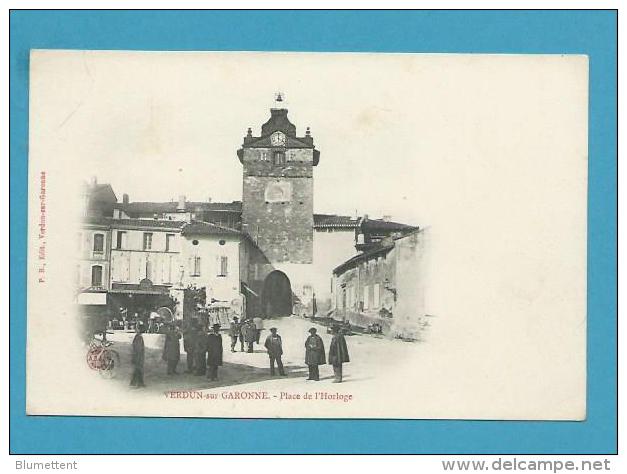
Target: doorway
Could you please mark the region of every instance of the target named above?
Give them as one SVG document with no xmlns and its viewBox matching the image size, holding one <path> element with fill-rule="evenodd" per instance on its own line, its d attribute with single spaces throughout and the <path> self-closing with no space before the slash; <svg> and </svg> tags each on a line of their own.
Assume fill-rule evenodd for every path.
<svg viewBox="0 0 627 474">
<path fill-rule="evenodd" d="M 262 297 L 262 304 L 264 315 L 267 317 L 288 316 L 292 314 L 292 294 L 291 285 L 288 277 L 281 271 L 276 270 L 269 273 L 264 282 Z"/>
</svg>

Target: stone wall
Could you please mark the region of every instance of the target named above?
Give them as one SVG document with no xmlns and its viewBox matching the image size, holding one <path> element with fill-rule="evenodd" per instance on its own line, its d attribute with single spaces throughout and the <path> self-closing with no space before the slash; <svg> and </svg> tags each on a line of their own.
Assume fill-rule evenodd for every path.
<svg viewBox="0 0 627 474">
<path fill-rule="evenodd" d="M 285 165 L 275 165 L 272 161 L 273 149 L 244 149 L 244 165 L 242 209 L 242 230 L 248 233 L 271 263 L 289 263 L 310 264 L 313 260 L 313 150 L 309 149 L 287 150 Z"/>
</svg>

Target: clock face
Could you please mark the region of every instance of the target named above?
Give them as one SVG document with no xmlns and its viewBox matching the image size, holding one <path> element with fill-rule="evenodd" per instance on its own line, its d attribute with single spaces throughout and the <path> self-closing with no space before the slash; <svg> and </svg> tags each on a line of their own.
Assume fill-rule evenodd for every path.
<svg viewBox="0 0 627 474">
<path fill-rule="evenodd" d="M 284 134 L 281 132 L 276 132 L 271 135 L 271 144 L 274 146 L 284 146 L 286 142 L 286 138 Z"/>
</svg>

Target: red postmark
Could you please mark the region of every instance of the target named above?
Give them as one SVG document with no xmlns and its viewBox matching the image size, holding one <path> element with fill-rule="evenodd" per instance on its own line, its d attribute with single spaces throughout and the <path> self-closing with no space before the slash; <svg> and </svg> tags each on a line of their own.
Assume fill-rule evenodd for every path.
<svg viewBox="0 0 627 474">
<path fill-rule="evenodd" d="M 103 354 L 104 348 L 99 346 L 94 346 L 88 350 L 86 359 L 87 361 L 87 365 L 93 370 L 99 370 L 103 368 Z"/>
</svg>

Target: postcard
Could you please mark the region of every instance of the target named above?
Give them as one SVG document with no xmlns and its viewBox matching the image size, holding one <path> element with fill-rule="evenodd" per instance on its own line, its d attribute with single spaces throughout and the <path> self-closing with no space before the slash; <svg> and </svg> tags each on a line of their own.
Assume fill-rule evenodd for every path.
<svg viewBox="0 0 627 474">
<path fill-rule="evenodd" d="M 588 58 L 580 55 L 534 55 L 32 50 L 30 57 L 28 263 L 27 415 L 64 415 L 250 418 L 584 420 L 586 416 L 586 275 L 588 124 Z"/>
</svg>

